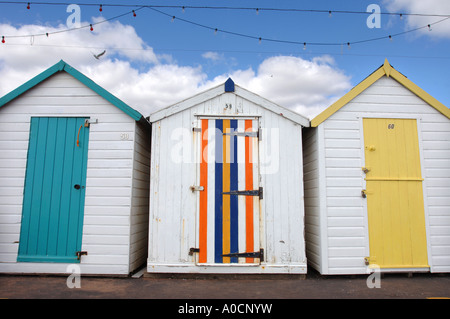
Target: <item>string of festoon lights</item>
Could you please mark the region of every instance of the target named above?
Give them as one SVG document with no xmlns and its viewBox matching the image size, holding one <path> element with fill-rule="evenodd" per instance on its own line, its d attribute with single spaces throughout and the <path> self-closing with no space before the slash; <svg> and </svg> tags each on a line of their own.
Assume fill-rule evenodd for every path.
<svg viewBox="0 0 450 319">
<path fill-rule="evenodd" d="M 263 11 L 293 12 L 329 14 L 330 18 L 332 14 L 363 14 L 367 15 L 372 12 L 341 10 L 292 9 L 286 8 L 257 8 L 241 7 L 219 6 L 186 6 L 164 5 L 147 5 L 125 4 L 104 4 L 80 3 L 79 6 L 97 7 L 100 12 L 103 12 L 106 7 L 122 7 L 130 9 L 123 13 L 103 20 L 98 22 L 86 24 L 81 26 L 56 31 L 22 35 L 1 35 L 1 41 L 4 45 L 7 38 L 32 38 L 42 36 L 48 37 L 53 34 L 69 32 L 88 28 L 92 32 L 96 25 L 110 21 L 119 19 L 125 16 L 130 16 L 137 17 L 137 12 L 144 9 L 150 10 L 159 14 L 167 16 L 173 22 L 176 20 L 205 29 L 211 30 L 215 34 L 222 33 L 249 39 L 256 40 L 260 43 L 264 41 L 298 45 L 302 46 L 304 50 L 309 46 L 346 46 L 350 48 L 351 45 L 359 44 L 387 39 L 391 40 L 395 37 L 423 29 L 432 30 L 432 26 L 441 23 L 446 20 L 450 19 L 450 15 L 442 14 L 408 13 L 379 12 L 379 14 L 397 16 L 401 19 L 406 16 L 439 17 L 443 19 L 412 29 L 392 34 L 388 34 L 383 36 L 354 41 L 332 42 L 309 42 L 293 40 L 285 40 L 269 38 L 231 31 L 203 24 L 164 12 L 160 9 L 180 9 L 184 12 L 189 9 L 198 10 L 231 10 L 254 11 L 258 14 Z M 38 5 L 67 6 L 71 3 L 56 2 L 52 3 L 46 2 L 22 2 L 0 1 L 0 5 L 5 4 L 26 5 L 26 10 L 31 10 L 33 6 Z"/>
</svg>

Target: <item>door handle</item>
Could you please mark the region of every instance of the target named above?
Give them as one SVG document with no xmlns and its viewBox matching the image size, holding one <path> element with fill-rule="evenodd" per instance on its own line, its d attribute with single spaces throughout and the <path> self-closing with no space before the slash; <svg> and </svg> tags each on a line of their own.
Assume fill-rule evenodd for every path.
<svg viewBox="0 0 450 319">
<path fill-rule="evenodd" d="M 79 188 L 80 190 L 80 185 L 79 184 L 75 184 L 74 187 L 74 188 L 78 190 Z"/>
</svg>

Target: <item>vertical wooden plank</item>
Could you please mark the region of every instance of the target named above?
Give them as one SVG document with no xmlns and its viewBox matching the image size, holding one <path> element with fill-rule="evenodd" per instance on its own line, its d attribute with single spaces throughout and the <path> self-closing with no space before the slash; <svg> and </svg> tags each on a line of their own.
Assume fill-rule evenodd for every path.
<svg viewBox="0 0 450 319">
<path fill-rule="evenodd" d="M 223 234 L 222 223 L 223 218 L 222 213 L 223 209 L 222 205 L 223 205 L 222 195 L 223 189 L 223 126 L 223 120 L 216 120 L 216 124 L 215 153 L 215 263 L 222 263 L 223 259 L 222 255 L 223 251 L 222 245 L 223 241 L 222 234 Z"/>
<path fill-rule="evenodd" d="M 230 252 L 230 195 L 223 195 L 223 220 L 222 218 L 223 226 L 222 234 L 223 236 L 223 254 L 229 254 Z M 224 135 L 223 136 L 223 188 L 222 192 L 230 192 L 230 154 L 231 156 L 230 147 L 230 135 Z M 230 133 L 230 120 L 223 120 L 223 133 L 229 133 Z M 230 257 L 223 257 L 223 263 L 230 263 Z"/>
<path fill-rule="evenodd" d="M 230 204 L 230 253 L 239 253 L 239 243 L 238 220 L 238 196 L 236 195 L 229 196 Z M 235 135 L 229 137 L 230 141 L 230 183 L 230 190 L 238 190 L 238 149 L 237 136 Z M 238 126 L 237 120 L 230 120 L 230 133 L 237 132 Z M 232 257 L 229 261 L 233 263 L 238 263 L 238 258 Z"/>
<path fill-rule="evenodd" d="M 255 156 L 254 151 L 253 138 L 246 136 L 245 139 L 245 190 L 253 190 L 255 189 L 253 181 L 254 177 L 253 167 Z M 254 198 L 250 196 L 246 196 L 246 251 L 249 252 L 255 251 L 254 244 Z M 245 120 L 245 132 L 252 132 L 253 130 L 252 120 Z M 246 258 L 246 263 L 254 263 L 254 258 Z"/>
<path fill-rule="evenodd" d="M 53 181 L 56 184 L 61 182 L 53 179 L 54 175 L 53 173 L 54 169 L 55 153 L 55 145 L 58 118 L 49 118 L 47 123 L 48 123 L 44 151 L 45 152 L 44 159 L 44 168 L 42 183 L 42 190 L 40 208 L 40 215 L 38 229 L 39 227 L 39 232 L 37 242 L 37 255 L 43 256 L 47 255 L 48 240 L 50 217 L 50 210 L 52 199 Z"/>
<path fill-rule="evenodd" d="M 199 263 L 205 263 L 207 260 L 207 252 L 208 248 L 207 241 L 207 234 L 208 216 L 207 212 L 208 186 L 208 120 L 204 118 L 201 122 L 200 161 L 200 185 L 205 189 L 200 192 L 199 223 L 199 250 L 200 248 L 199 257 Z"/>
<path fill-rule="evenodd" d="M 62 192 L 61 194 L 62 187 L 62 183 L 55 183 L 51 192 L 52 200 L 50 211 L 50 218 L 51 222 L 49 226 L 48 251 L 48 255 L 57 255 L 58 228 L 59 230 L 60 217 L 59 210 L 60 212 Z M 61 150 L 65 149 L 66 130 L 67 122 L 67 118 L 60 118 L 57 125 L 56 136 L 56 141 L 55 145 L 57 150 Z M 64 152 L 59 151 L 55 153 L 55 157 L 53 175 L 55 181 L 63 181 Z"/>
<path fill-rule="evenodd" d="M 39 118 L 33 117 L 31 119 L 30 128 L 29 147 L 28 151 L 27 160 L 26 176 L 24 188 L 24 194 L 22 222 L 21 227 L 20 242 L 18 254 L 19 256 L 28 254 L 28 250 L 30 229 L 31 216 L 32 212 L 32 193 L 34 182 L 37 151 L 37 143 L 39 128 Z"/>
<path fill-rule="evenodd" d="M 239 215 L 238 213 L 239 244 L 239 252 L 246 252 L 247 250 L 246 230 L 247 226 L 246 221 L 247 216 L 246 203 L 248 196 L 238 196 L 238 207 Z M 242 136 L 238 136 L 237 140 L 238 146 L 237 145 L 238 151 L 237 157 L 238 161 L 238 190 L 247 190 L 246 183 L 246 141 L 247 137 Z M 238 120 L 238 132 L 245 132 L 245 120 Z M 238 263 L 245 263 L 247 259 L 239 258 Z"/>
<path fill-rule="evenodd" d="M 208 155 L 207 153 L 208 161 L 208 186 L 207 209 L 208 214 L 207 225 L 207 243 L 208 241 L 207 250 L 207 263 L 214 263 L 215 257 L 215 190 L 216 185 L 215 178 L 216 147 L 215 143 L 216 139 L 216 124 L 215 120 L 208 120 Z"/>
</svg>

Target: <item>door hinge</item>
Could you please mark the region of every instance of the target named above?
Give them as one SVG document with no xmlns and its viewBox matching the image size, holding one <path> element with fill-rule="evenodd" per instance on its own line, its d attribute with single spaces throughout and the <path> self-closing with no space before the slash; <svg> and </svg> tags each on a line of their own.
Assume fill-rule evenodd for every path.
<svg viewBox="0 0 450 319">
<path fill-rule="evenodd" d="M 235 136 L 252 137 L 256 137 L 260 142 L 262 139 L 262 129 L 260 128 L 256 131 L 246 131 L 242 132 L 234 131 L 227 133 L 224 132 L 223 135 Z"/>
<path fill-rule="evenodd" d="M 236 253 L 224 254 L 223 253 L 222 257 L 227 257 L 246 258 L 259 258 L 262 263 L 264 260 L 264 249 L 261 248 L 259 251 L 255 252 Z"/>
<path fill-rule="evenodd" d="M 248 190 L 238 191 L 238 190 L 227 192 L 223 192 L 221 193 L 225 195 L 229 195 L 248 196 L 259 196 L 261 200 L 262 198 L 263 200 L 263 187 L 259 187 L 259 189 L 257 190 Z"/>
<path fill-rule="evenodd" d="M 91 123 L 92 124 L 98 124 L 98 119 L 85 119 L 84 127 L 89 127 Z"/>
<path fill-rule="evenodd" d="M 189 256 L 193 256 L 194 253 L 199 253 L 200 251 L 200 249 L 199 248 L 195 248 L 191 247 L 189 251 Z"/>
<path fill-rule="evenodd" d="M 86 251 L 78 251 L 76 252 L 77 260 L 80 260 L 82 255 L 88 255 L 88 252 Z"/>
</svg>

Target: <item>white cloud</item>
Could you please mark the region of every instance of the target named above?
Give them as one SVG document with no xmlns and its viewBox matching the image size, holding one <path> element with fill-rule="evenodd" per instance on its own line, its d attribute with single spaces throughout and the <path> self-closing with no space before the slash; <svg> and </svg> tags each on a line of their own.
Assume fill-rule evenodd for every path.
<svg viewBox="0 0 450 319">
<path fill-rule="evenodd" d="M 450 14 L 450 1 L 446 0 L 385 0 L 384 4 L 390 12 L 429 14 L 435 14 L 439 15 Z M 443 19 L 443 17 L 429 17 L 413 15 L 404 17 L 405 23 L 405 30 L 408 30 L 429 25 Z M 421 29 L 419 34 L 426 35 L 431 37 L 450 38 L 450 19 L 431 26 L 432 31 L 428 31 L 428 28 Z"/>
<path fill-rule="evenodd" d="M 222 55 L 217 52 L 208 51 L 208 52 L 203 53 L 202 56 L 203 58 L 214 61 L 217 61 L 223 58 L 223 55 Z"/>
<path fill-rule="evenodd" d="M 278 56 L 268 58 L 261 63 L 257 69 L 233 69 L 229 73 L 210 79 L 201 66 L 183 66 L 171 62 L 171 56 L 157 56 L 153 51 L 137 34 L 133 27 L 116 22 L 106 22 L 95 26 L 94 33 L 87 29 L 41 37 L 29 38 L 6 38 L 7 44 L 0 46 L 0 97 L 62 59 L 134 108 L 146 116 L 158 109 L 177 102 L 225 81 L 230 76 L 239 85 L 274 102 L 297 111 L 306 116 L 312 116 L 328 106 L 351 87 L 349 77 L 336 67 L 334 60 L 331 56 L 321 56 L 308 60 L 291 56 Z M 36 34 L 66 29 L 64 25 L 52 28 L 47 26 L 24 25 L 17 28 L 4 24 L 0 26 L 1 33 L 11 35 Z M 223 55 L 213 52 L 206 52 L 204 58 L 212 60 L 219 58 L 227 62 Z M 98 60 L 93 57 L 93 53 L 99 53 L 104 49 L 108 50 L 106 54 Z M 119 33 L 121 41 L 117 41 Z"/>
<path fill-rule="evenodd" d="M 331 104 L 351 88 L 350 78 L 342 71 L 336 68 L 334 59 L 329 56 L 322 56 L 314 58 L 311 60 L 305 60 L 299 57 L 287 56 L 277 56 L 268 58 L 261 63 L 256 73 L 251 69 L 235 71 L 230 75 L 235 83 L 280 105 L 294 110 L 306 116 L 311 117 L 317 114 Z"/>
</svg>

